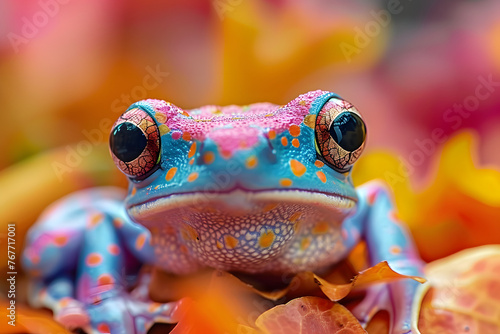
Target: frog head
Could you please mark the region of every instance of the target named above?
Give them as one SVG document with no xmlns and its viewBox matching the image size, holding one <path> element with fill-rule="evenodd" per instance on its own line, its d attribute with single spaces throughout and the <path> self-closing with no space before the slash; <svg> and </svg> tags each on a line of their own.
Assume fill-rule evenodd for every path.
<svg viewBox="0 0 500 334">
<path fill-rule="evenodd" d="M 335 94 L 323 91 L 314 91 L 301 95 L 284 106 L 267 103 L 257 103 L 245 106 L 206 106 L 190 110 L 184 110 L 168 102 L 150 99 L 137 102 L 130 106 L 114 125 L 110 137 L 110 151 L 115 164 L 131 180 L 125 205 L 128 213 L 133 220 L 149 228 L 153 235 L 153 242 L 159 242 L 168 232 L 183 238 L 189 251 L 218 264 L 231 263 L 232 251 L 241 246 L 240 253 L 251 253 L 255 248 L 283 250 L 293 239 L 294 235 L 321 222 L 326 229 L 340 225 L 344 218 L 356 209 L 357 198 L 350 175 L 351 167 L 359 157 L 365 145 L 366 130 L 364 122 L 355 107 Z M 229 251 L 222 256 L 217 255 L 223 248 Z M 241 260 L 251 258 L 240 254 Z"/>
</svg>

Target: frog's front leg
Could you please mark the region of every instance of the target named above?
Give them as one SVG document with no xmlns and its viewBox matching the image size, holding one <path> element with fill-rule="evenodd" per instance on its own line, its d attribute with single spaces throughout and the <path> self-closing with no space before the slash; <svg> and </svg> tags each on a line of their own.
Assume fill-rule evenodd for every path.
<svg viewBox="0 0 500 334">
<path fill-rule="evenodd" d="M 415 276 L 422 276 L 423 262 L 420 258 L 409 231 L 397 220 L 394 207 L 389 190 L 380 182 L 371 182 L 358 188 L 359 198 L 358 211 L 351 219 L 350 226 L 356 226 L 351 222 L 356 222 L 361 230 L 361 234 L 367 244 L 371 266 L 383 261 L 387 261 L 390 267 L 398 273 Z M 378 309 L 386 309 L 391 315 L 391 333 L 411 333 L 411 319 L 412 305 L 416 289 L 420 283 L 410 279 L 403 279 L 383 285 L 379 285 L 368 289 L 366 299 L 353 311 L 358 318 L 366 322 Z"/>
<path fill-rule="evenodd" d="M 137 257 L 143 262 L 154 262 L 154 254 L 149 242 L 150 236 L 149 231 L 127 219 L 106 216 L 94 226 L 88 228 L 83 238 L 82 251 L 79 260 L 77 279 L 77 297 L 84 302 L 91 321 L 92 330 L 108 329 L 111 333 L 145 333 L 155 321 L 175 322 L 172 315 L 178 303 L 157 304 L 147 300 L 142 300 L 131 295 L 126 289 L 128 283 L 124 280 L 127 276 L 126 268 L 134 265 Z"/>
<path fill-rule="evenodd" d="M 149 232 L 143 227 L 134 223 L 125 215 L 121 201 L 110 198 L 109 191 L 100 189 L 77 193 L 61 201 L 60 209 L 52 210 L 43 220 L 36 224 L 31 232 L 24 258 L 24 265 L 28 273 L 36 277 L 33 294 L 36 304 L 52 308 L 56 319 L 68 328 L 83 328 L 90 333 L 102 332 L 117 333 L 145 333 L 153 322 L 158 321 L 175 322 L 171 316 L 178 303 L 159 304 L 131 295 L 128 290 L 131 282 L 126 278 L 136 275 L 141 264 L 147 260 L 154 261 L 152 250 L 149 244 Z"/>
</svg>

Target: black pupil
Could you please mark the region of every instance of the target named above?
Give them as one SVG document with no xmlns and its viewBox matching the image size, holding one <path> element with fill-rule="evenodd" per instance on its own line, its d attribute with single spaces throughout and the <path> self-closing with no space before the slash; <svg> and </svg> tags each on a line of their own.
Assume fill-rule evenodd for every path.
<svg viewBox="0 0 500 334">
<path fill-rule="evenodd" d="M 366 130 L 365 125 L 361 118 L 357 114 L 350 112 L 343 112 L 337 116 L 330 126 L 329 133 L 338 145 L 347 151 L 352 152 L 359 148 L 364 142 L 366 135 Z"/>
<path fill-rule="evenodd" d="M 128 122 L 124 122 L 116 126 L 113 130 L 110 136 L 110 148 L 117 158 L 124 162 L 129 162 L 137 158 L 143 151 L 147 144 L 147 138 L 142 130 L 134 124 Z"/>
</svg>

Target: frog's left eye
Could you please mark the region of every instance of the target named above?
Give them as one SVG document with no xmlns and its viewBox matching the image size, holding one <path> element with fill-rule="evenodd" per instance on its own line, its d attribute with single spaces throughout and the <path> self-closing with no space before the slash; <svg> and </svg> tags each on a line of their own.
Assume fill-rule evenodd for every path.
<svg viewBox="0 0 500 334">
<path fill-rule="evenodd" d="M 349 170 L 352 165 L 360 156 L 365 144 L 366 134 L 366 127 L 358 111 L 347 101 L 337 98 L 331 98 L 322 108 L 319 112 L 316 119 L 316 147 L 319 155 L 335 169 L 340 172 L 345 172 Z"/>
<path fill-rule="evenodd" d="M 160 134 L 157 125 L 149 114 L 143 110 L 135 108 L 127 111 L 115 122 L 110 135 L 109 142 L 111 154 L 116 165 L 123 173 L 133 179 L 139 180 L 145 177 L 155 169 L 159 160 L 160 150 Z"/>
</svg>

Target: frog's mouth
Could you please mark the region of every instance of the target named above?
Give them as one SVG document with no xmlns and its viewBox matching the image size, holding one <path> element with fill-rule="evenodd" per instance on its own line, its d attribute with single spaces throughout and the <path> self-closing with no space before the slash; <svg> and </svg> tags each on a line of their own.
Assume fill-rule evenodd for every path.
<svg viewBox="0 0 500 334">
<path fill-rule="evenodd" d="M 227 192 L 211 192 L 179 193 L 161 197 L 154 198 L 144 202 L 130 205 L 127 209 L 129 214 L 137 220 L 142 222 L 145 220 L 165 219 L 165 216 L 169 211 L 187 209 L 201 211 L 205 210 L 213 212 L 216 211 L 231 216 L 235 216 L 254 215 L 278 204 L 292 206 L 296 205 L 313 207 L 328 211 L 336 215 L 346 216 L 353 211 L 357 203 L 357 199 L 337 194 L 307 191 L 298 189 L 250 191 L 239 189 L 235 189 Z"/>
<path fill-rule="evenodd" d="M 186 193 L 157 198 L 129 206 L 128 210 L 131 217 L 151 231 L 151 244 L 155 250 L 156 264 L 165 270 L 177 273 L 186 273 L 205 266 L 226 270 L 251 273 L 281 271 L 295 272 L 317 268 L 336 262 L 346 254 L 341 226 L 346 216 L 355 211 L 356 199 L 339 195 L 297 190 L 277 190 L 247 191 L 239 188 L 224 193 Z"/>
</svg>

